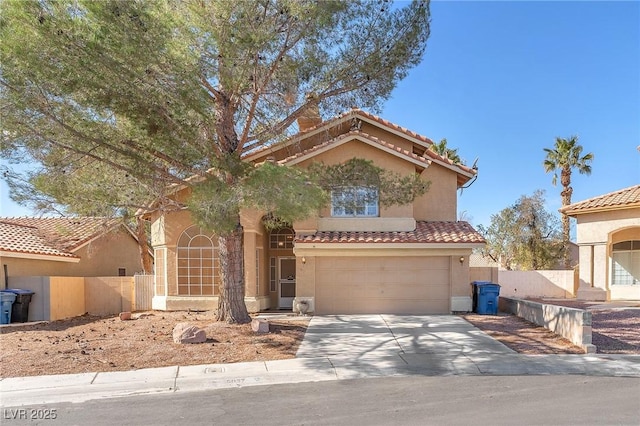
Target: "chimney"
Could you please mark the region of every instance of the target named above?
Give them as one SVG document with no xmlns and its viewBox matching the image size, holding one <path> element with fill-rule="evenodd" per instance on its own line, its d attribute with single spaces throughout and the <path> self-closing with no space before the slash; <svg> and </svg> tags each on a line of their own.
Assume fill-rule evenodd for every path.
<svg viewBox="0 0 640 426">
<path fill-rule="evenodd" d="M 323 121 L 320 115 L 318 105 L 314 103 L 310 103 L 306 110 L 297 118 L 298 127 L 301 132 L 309 129 L 318 125 Z M 307 96 L 307 100 L 313 99 L 311 95 Z"/>
</svg>

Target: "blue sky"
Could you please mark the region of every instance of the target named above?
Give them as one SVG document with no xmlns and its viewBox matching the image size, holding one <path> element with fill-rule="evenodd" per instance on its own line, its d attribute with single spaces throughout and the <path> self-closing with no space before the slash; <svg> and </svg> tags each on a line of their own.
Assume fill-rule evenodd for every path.
<svg viewBox="0 0 640 426">
<path fill-rule="evenodd" d="M 640 153 L 635 149 L 640 143 L 640 2 L 524 2 L 520 1 L 472 2 L 432 1 L 431 35 L 423 62 L 401 83 L 383 109 L 382 117 L 438 141 L 444 137 L 470 165 L 478 157 L 479 175 L 477 181 L 459 197 L 458 209 L 472 216 L 474 225 L 489 224 L 491 215 L 512 204 L 523 194 L 531 195 L 536 189 L 546 190 L 548 209 L 555 211 L 561 206 L 560 188 L 551 185 L 552 174 L 546 174 L 542 166 L 545 147 L 552 147 L 556 138 L 577 135 L 586 152 L 594 152 L 593 173 L 589 176 L 573 174 L 574 202 L 638 184 L 640 180 Z"/>
<path fill-rule="evenodd" d="M 577 135 L 586 152 L 594 152 L 593 174 L 587 177 L 573 173 L 574 202 L 640 183 L 640 153 L 635 149 L 640 143 L 640 2 L 528 2 L 516 1 L 474 2 L 432 1 L 431 35 L 423 62 L 403 80 L 383 108 L 382 117 L 438 141 L 444 137 L 470 165 L 478 156 L 479 176 L 476 182 L 459 197 L 458 209 L 471 216 L 473 225 L 489 224 L 491 215 L 512 204 L 523 194 L 531 195 L 536 189 L 545 189 L 549 210 L 556 211 L 560 206 L 560 188 L 551 186 L 551 174 L 545 174 L 542 164 L 545 147 L 552 147 L 556 138 Z M 9 200 L 6 185 L 0 184 L 0 217 L 32 214 Z"/>
</svg>

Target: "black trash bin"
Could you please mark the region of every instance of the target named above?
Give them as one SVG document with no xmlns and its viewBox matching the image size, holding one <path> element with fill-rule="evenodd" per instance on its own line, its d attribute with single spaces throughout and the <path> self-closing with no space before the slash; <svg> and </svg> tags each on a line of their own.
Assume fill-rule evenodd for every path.
<svg viewBox="0 0 640 426">
<path fill-rule="evenodd" d="M 32 297 L 34 293 L 30 290 L 20 289 L 7 289 L 3 291 L 12 293 L 16 295 L 15 301 L 13 303 L 12 307 L 11 322 L 17 323 L 15 322 L 23 323 L 28 321 L 29 307 L 30 302 Z"/>
<path fill-rule="evenodd" d="M 472 289 L 472 312 L 477 313 L 478 309 L 478 300 L 479 290 L 481 286 L 488 284 L 492 284 L 491 282 L 487 281 L 473 281 L 471 284 L 473 288 Z"/>
</svg>

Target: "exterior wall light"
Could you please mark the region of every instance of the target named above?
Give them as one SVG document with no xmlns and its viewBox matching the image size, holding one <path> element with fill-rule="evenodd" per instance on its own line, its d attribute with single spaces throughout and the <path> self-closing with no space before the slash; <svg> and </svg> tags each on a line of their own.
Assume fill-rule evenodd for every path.
<svg viewBox="0 0 640 426">
<path fill-rule="evenodd" d="M 464 256 L 462 256 L 459 258 L 459 262 L 462 264 L 463 264 L 465 259 Z"/>
<path fill-rule="evenodd" d="M 301 259 L 302 264 L 306 264 L 306 257 L 303 256 Z"/>
</svg>

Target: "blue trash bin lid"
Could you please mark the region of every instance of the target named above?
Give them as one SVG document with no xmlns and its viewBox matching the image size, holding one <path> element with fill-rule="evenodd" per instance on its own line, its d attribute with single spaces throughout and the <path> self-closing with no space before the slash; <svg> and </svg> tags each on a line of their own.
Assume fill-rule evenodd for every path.
<svg viewBox="0 0 640 426">
<path fill-rule="evenodd" d="M 0 300 L 3 302 L 9 302 L 9 301 L 13 304 L 16 298 L 16 294 L 6 291 L 0 291 Z"/>
<path fill-rule="evenodd" d="M 486 288 L 488 289 L 493 288 L 495 289 L 500 288 L 500 285 L 498 284 L 486 281 L 476 281 L 472 283 L 474 284 L 473 285 L 478 287 L 481 288 Z"/>
<path fill-rule="evenodd" d="M 2 291 L 4 291 L 12 293 L 18 295 L 18 294 L 23 295 L 34 294 L 34 292 L 30 290 L 13 288 L 14 289 L 7 289 Z"/>
</svg>

